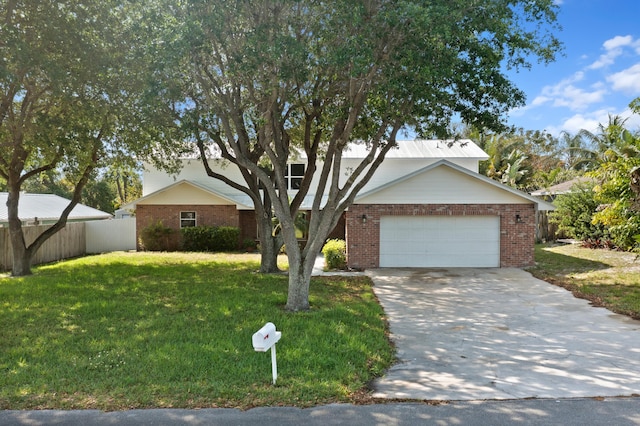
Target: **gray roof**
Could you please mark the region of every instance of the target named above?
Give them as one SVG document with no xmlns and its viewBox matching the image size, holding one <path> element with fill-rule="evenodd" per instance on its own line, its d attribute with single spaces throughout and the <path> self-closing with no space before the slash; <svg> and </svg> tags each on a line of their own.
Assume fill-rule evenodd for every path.
<svg viewBox="0 0 640 426">
<path fill-rule="evenodd" d="M 592 178 L 584 176 L 578 177 L 568 181 L 563 182 L 559 184 L 546 188 L 541 189 L 531 192 L 531 195 L 535 196 L 558 195 L 564 194 L 572 192 L 573 187 L 577 185 L 587 183 L 594 180 Z"/>
<path fill-rule="evenodd" d="M 21 193 L 19 198 L 18 215 L 21 220 L 31 220 L 37 217 L 40 220 L 58 220 L 64 210 L 71 201 L 65 198 L 52 194 L 41 194 Z M 77 204 L 68 216 L 68 220 L 92 220 L 107 219 L 112 217 L 112 215 L 103 211 L 85 205 Z M 8 222 L 8 212 L 6 205 L 8 197 L 8 193 L 4 192 L 0 192 L 0 222 Z"/>
</svg>

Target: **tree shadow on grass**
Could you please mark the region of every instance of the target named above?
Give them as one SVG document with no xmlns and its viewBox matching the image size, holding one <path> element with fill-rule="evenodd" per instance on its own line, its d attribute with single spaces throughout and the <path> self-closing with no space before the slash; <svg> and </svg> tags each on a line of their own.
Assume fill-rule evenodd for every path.
<svg viewBox="0 0 640 426">
<path fill-rule="evenodd" d="M 610 264 L 557 253 L 541 249 L 536 249 L 536 266 L 526 269 L 535 277 L 568 290 L 577 298 L 588 300 L 592 306 L 607 308 L 613 312 L 628 316 L 634 319 L 640 319 L 640 310 L 633 308 L 633 302 L 624 304 L 616 303 L 616 295 L 625 289 L 626 285 L 589 283 L 576 279 L 574 275 L 587 272 L 601 271 L 613 268 Z"/>
</svg>

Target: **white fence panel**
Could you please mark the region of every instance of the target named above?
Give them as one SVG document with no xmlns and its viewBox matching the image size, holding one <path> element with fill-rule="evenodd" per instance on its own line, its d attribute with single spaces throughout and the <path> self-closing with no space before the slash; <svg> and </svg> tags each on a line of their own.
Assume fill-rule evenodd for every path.
<svg viewBox="0 0 640 426">
<path fill-rule="evenodd" d="M 129 218 L 86 222 L 86 252 L 91 254 L 94 253 L 101 253 L 115 251 L 132 250 L 136 250 L 136 218 Z"/>
</svg>

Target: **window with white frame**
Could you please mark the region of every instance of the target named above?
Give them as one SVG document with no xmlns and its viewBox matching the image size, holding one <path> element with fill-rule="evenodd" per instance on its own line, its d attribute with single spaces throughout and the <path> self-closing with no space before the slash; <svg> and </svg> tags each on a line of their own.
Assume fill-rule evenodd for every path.
<svg viewBox="0 0 640 426">
<path fill-rule="evenodd" d="M 288 190 L 296 190 L 300 188 L 305 172 L 305 164 L 288 164 L 285 173 L 285 179 L 287 180 Z"/>
<path fill-rule="evenodd" d="M 180 212 L 180 227 L 182 228 L 191 227 L 195 227 L 196 225 L 196 212 L 194 211 L 182 211 L 184 212 Z"/>
</svg>

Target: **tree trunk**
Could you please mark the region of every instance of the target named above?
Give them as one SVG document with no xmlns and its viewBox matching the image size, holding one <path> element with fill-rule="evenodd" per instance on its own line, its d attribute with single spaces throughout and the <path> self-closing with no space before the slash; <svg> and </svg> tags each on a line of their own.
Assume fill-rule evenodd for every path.
<svg viewBox="0 0 640 426">
<path fill-rule="evenodd" d="M 277 236 L 273 236 L 273 227 L 271 217 L 266 218 L 258 215 L 260 230 L 260 238 L 261 260 L 260 273 L 277 273 L 281 272 L 277 265 L 277 257 L 282 246 L 282 239 Z"/>
<path fill-rule="evenodd" d="M 27 249 L 21 222 L 18 216 L 19 190 L 10 189 L 8 193 L 7 205 L 9 225 L 9 230 L 12 253 L 12 276 L 25 276 L 31 274 L 31 263 L 34 251 Z"/>
<path fill-rule="evenodd" d="M 277 264 L 277 258 L 282 245 L 277 237 L 269 236 L 261 238 L 261 260 L 260 273 L 277 273 L 281 272 Z"/>
<path fill-rule="evenodd" d="M 12 246 L 13 256 L 12 271 L 11 275 L 15 277 L 31 275 L 32 273 L 31 269 L 32 253 L 29 251 L 25 250 L 20 253 L 16 254 L 16 245 Z"/>
<path fill-rule="evenodd" d="M 296 241 L 294 244 L 287 244 L 287 253 L 289 265 L 289 278 L 288 293 L 286 309 L 294 312 L 306 310 L 310 309 L 309 298 L 309 294 L 310 282 L 314 264 L 320 250 L 309 250 L 310 246 L 306 246 L 304 250 L 301 250 Z"/>
<path fill-rule="evenodd" d="M 289 277 L 288 294 L 286 308 L 289 311 L 297 312 L 309 309 L 309 289 L 311 274 L 311 270 L 307 275 L 305 272 L 306 268 L 304 267 L 305 263 L 303 258 L 299 249 L 290 250 L 288 246 L 287 252 L 289 261 Z"/>
</svg>

